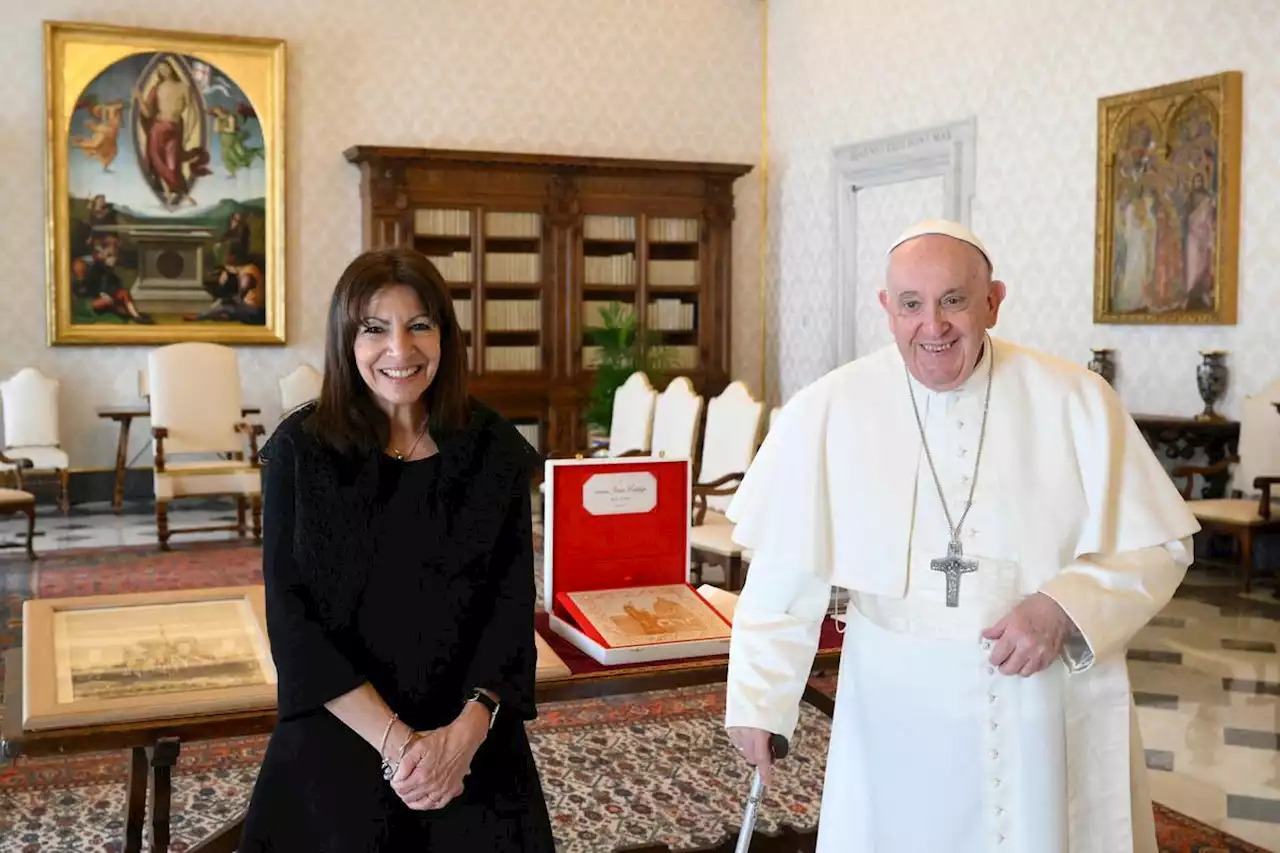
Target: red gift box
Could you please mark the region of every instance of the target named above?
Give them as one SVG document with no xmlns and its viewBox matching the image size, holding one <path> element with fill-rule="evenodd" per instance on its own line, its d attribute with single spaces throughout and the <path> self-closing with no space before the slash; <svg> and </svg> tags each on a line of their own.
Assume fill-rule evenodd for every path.
<svg viewBox="0 0 1280 853">
<path fill-rule="evenodd" d="M 550 627 L 600 663 L 611 664 L 728 654 L 728 622 L 689 585 L 692 465 L 689 460 L 632 457 L 547 460 L 545 468 L 544 587 Z M 598 600 L 630 598 L 630 595 L 610 596 L 608 591 L 634 591 L 635 600 L 654 600 L 645 588 L 666 587 L 659 607 L 666 606 L 648 634 L 641 630 L 652 613 L 639 609 L 640 623 L 625 615 L 613 615 L 616 603 Z M 660 618 L 673 610 L 685 618 Z M 636 607 L 627 606 L 627 613 L 636 614 Z"/>
</svg>

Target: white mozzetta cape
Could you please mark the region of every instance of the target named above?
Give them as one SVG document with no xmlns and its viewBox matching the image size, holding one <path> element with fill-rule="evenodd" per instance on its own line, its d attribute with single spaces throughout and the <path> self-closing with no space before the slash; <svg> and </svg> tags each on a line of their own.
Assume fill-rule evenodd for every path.
<svg viewBox="0 0 1280 853">
<path fill-rule="evenodd" d="M 1001 513 L 1017 552 L 1023 595 L 1040 591 L 1054 598 L 1074 620 L 1080 637 L 1064 654 L 1071 674 L 1065 687 L 1071 851 L 1134 850 L 1134 821 L 1148 807 L 1130 787 L 1132 771 L 1142 772 L 1141 751 L 1134 752 L 1133 712 L 1123 651 L 1134 634 L 1169 601 L 1186 565 L 1164 550 L 1198 531 L 1199 525 L 1109 385 L 1094 373 L 1052 357 L 993 338 L 995 369 L 981 477 L 996 479 Z M 829 585 L 900 599 L 906 592 L 920 440 L 900 354 L 891 346 L 837 369 L 800 392 L 784 407 L 728 509 L 736 541 L 756 552 L 735 620 L 735 659 L 731 656 L 726 724 L 761 727 L 788 735 L 794 730 L 798 702 L 817 642 L 817 625 L 826 601 L 813 590 Z"/>
</svg>

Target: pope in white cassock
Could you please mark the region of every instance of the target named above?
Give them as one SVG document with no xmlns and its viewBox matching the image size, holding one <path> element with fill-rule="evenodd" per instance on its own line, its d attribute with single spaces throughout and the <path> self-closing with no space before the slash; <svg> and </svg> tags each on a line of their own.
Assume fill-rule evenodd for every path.
<svg viewBox="0 0 1280 853">
<path fill-rule="evenodd" d="M 909 230 L 891 248 L 882 300 L 896 344 L 840 367 L 797 394 L 784 408 L 727 511 L 739 543 L 755 552 L 734 617 L 725 722 L 736 747 L 768 777 L 767 733 L 793 735 L 832 585 L 851 591 L 817 841 L 819 853 L 1116 853 L 1157 851 L 1145 766 L 1125 662 L 1126 643 L 1169 601 L 1184 576 L 1198 524 L 1107 382 L 1081 367 L 989 336 L 1006 293 L 979 238 L 957 223 L 930 220 Z"/>
</svg>

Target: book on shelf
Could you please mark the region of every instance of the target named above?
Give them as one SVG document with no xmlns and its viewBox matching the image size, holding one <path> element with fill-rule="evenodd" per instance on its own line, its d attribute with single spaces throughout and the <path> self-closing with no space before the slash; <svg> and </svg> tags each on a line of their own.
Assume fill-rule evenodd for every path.
<svg viewBox="0 0 1280 853">
<path fill-rule="evenodd" d="M 467 210 L 457 210 L 430 208 L 414 210 L 414 233 L 419 236 L 458 237 L 466 237 L 471 235 L 471 213 Z"/>
<path fill-rule="evenodd" d="M 694 259 L 651 259 L 648 264 L 649 284 L 656 287 L 669 286 L 696 286 L 699 260 Z"/>
<path fill-rule="evenodd" d="M 649 329 L 659 331 L 693 331 L 695 327 L 695 304 L 677 299 L 664 298 L 651 300 L 647 309 L 647 325 Z"/>
<path fill-rule="evenodd" d="M 583 219 L 583 237 L 587 240 L 612 241 L 618 242 L 629 241 L 634 241 L 636 237 L 636 221 L 634 217 L 602 215 L 585 215 Z"/>
<path fill-rule="evenodd" d="M 699 223 L 697 219 L 683 218 L 671 218 L 657 217 L 649 220 L 649 241 L 669 243 L 696 243 L 699 239 Z"/>
<path fill-rule="evenodd" d="M 584 258 L 584 279 L 588 286 L 628 286 L 636 284 L 636 259 L 634 253 L 629 252 L 622 254 L 597 256 L 589 255 Z"/>
<path fill-rule="evenodd" d="M 515 331 L 540 331 L 542 315 L 540 299 L 532 299 L 490 299 L 485 301 L 485 324 L 487 329 L 494 332 Z"/>
<path fill-rule="evenodd" d="M 541 281 L 541 256 L 537 253 L 487 252 L 485 256 L 485 277 L 491 284 L 510 283 L 524 283 L 535 284 Z"/>
<path fill-rule="evenodd" d="M 537 346 L 485 346 L 485 369 L 489 371 L 511 371 L 526 372 L 537 371 L 541 369 L 541 348 Z"/>
<path fill-rule="evenodd" d="M 485 214 L 485 237 L 493 239 L 539 239 L 541 235 L 541 218 L 538 213 L 520 212 L 491 212 Z"/>
</svg>

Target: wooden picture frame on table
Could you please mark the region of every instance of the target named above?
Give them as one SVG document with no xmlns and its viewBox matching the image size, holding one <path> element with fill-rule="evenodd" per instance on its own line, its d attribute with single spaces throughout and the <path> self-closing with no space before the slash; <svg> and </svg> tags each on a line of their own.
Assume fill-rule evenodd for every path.
<svg viewBox="0 0 1280 853">
<path fill-rule="evenodd" d="M 176 718 L 194 714 L 223 713 L 276 707 L 277 678 L 266 631 L 264 587 L 247 586 L 113 595 L 27 600 L 23 606 L 23 730 L 36 730 Z"/>
<path fill-rule="evenodd" d="M 1102 98 L 1098 102 L 1098 125 L 1094 305 L 1094 322 L 1117 324 L 1236 324 L 1237 306 L 1242 130 L 1242 73 L 1233 71 Z"/>
<path fill-rule="evenodd" d="M 160 345 L 184 341 L 285 345 L 285 41 L 46 20 L 44 27 L 46 87 L 46 190 L 47 337 L 50 345 Z"/>
</svg>

